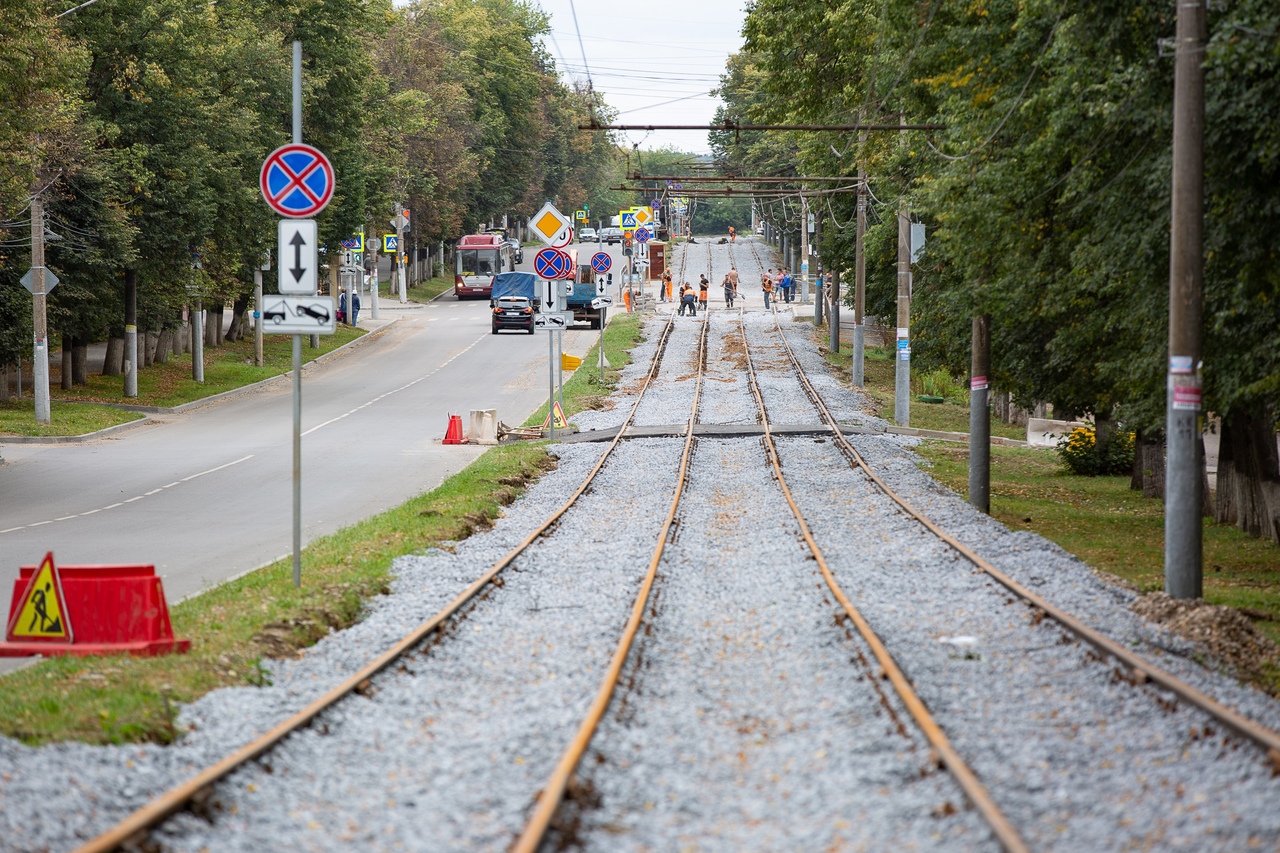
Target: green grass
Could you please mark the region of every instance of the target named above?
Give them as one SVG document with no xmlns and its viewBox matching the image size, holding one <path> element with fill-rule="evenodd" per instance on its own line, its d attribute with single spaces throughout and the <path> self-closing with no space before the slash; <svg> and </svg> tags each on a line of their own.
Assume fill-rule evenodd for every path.
<svg viewBox="0 0 1280 853">
<path fill-rule="evenodd" d="M 864 351 L 864 389 L 872 402 L 877 415 L 891 421 L 894 416 L 895 386 L 895 364 L 892 349 L 880 347 L 866 347 Z M 910 424 L 911 428 L 969 433 L 970 410 L 967 404 L 953 401 L 952 397 L 942 404 L 925 403 L 914 399 L 917 394 L 923 393 L 921 376 L 912 370 L 912 398 L 910 408 Z M 826 334 L 824 330 L 815 330 L 819 348 L 830 364 L 837 368 L 840 375 L 847 379 L 851 376 L 852 348 L 844 345 L 839 353 L 831 353 L 825 348 Z M 1005 423 L 993 414 L 990 417 L 990 435 L 1026 441 L 1026 429 L 1022 426 Z"/>
<path fill-rule="evenodd" d="M 65 391 L 58 388 L 51 390 L 53 423 L 46 426 L 36 425 L 33 415 L 25 420 L 19 412 L 8 418 L 0 417 L 0 434 L 33 435 L 56 435 L 81 434 L 93 429 L 75 430 L 70 425 L 70 419 L 86 417 L 78 412 L 91 407 L 58 405 L 59 402 L 122 404 L 142 406 L 173 407 L 241 387 L 288 372 L 292 369 L 292 335 L 266 335 L 264 339 L 264 367 L 253 366 L 254 344 L 252 337 L 203 350 L 204 383 L 197 383 L 191 377 L 191 353 L 171 357 L 167 364 L 140 368 L 138 372 L 138 397 L 126 399 L 123 394 L 124 377 L 90 373 L 88 385 Z M 367 334 L 366 330 L 339 325 L 334 334 L 319 336 L 320 347 L 312 349 L 305 338 L 302 351 L 304 363 Z M 132 420 L 134 416 L 129 414 L 121 420 Z"/>
<path fill-rule="evenodd" d="M 1128 477 L 1085 477 L 1068 474 L 1051 448 L 991 447 L 991 515 L 1010 528 L 1035 531 L 1096 568 L 1120 578 L 1144 593 L 1163 589 L 1163 502 L 1130 489 Z M 1203 521 L 1204 592 L 1207 602 L 1241 608 L 1261 632 L 1280 643 L 1280 548 L 1266 540 L 1251 538 L 1235 527 Z M 931 474 L 959 494 L 968 497 L 968 448 L 927 440 L 917 452 L 932 463 Z M 1280 672 L 1260 685 L 1280 696 Z"/>
<path fill-rule="evenodd" d="M 408 299 L 413 302 L 424 303 L 431 301 L 441 294 L 452 290 L 455 282 L 453 276 L 433 278 L 413 285 L 409 288 Z M 397 297 L 383 297 L 387 298 L 399 298 Z"/>
<path fill-rule="evenodd" d="M 540 443 L 515 443 L 494 448 L 430 493 L 312 543 L 303 552 L 301 589 L 292 587 L 291 560 L 282 561 L 172 607 L 171 614 L 177 636 L 193 640 L 191 653 L 153 658 L 118 656 L 87 658 L 53 658 L 5 677 L 0 695 L 0 732 L 32 744 L 69 740 L 93 743 L 168 742 L 181 734 L 173 728 L 177 707 L 219 687 L 262 684 L 267 675 L 261 664 L 263 657 L 292 657 L 330 631 L 358 622 L 366 600 L 389 590 L 391 560 L 397 556 L 451 543 L 484 528 L 536 478 L 554 464 Z"/>
<path fill-rule="evenodd" d="M 584 358 L 583 364 L 564 383 L 564 406 L 566 417 L 584 409 L 602 407 L 604 401 L 616 386 L 618 375 L 631 361 L 630 350 L 642 340 L 642 315 L 638 313 L 621 313 L 607 323 L 604 335 L 605 356 L 610 366 L 605 369 L 602 383 L 598 366 L 598 344 L 594 344 Z M 546 420 L 548 405 L 544 404 L 525 422 L 525 426 L 539 426 Z"/>
<path fill-rule="evenodd" d="M 14 400 L 0 405 L 0 435 L 21 436 L 70 436 L 91 433 L 108 427 L 140 419 L 145 416 L 138 412 L 126 411 L 103 405 L 50 402 L 50 424 L 36 424 L 33 401 L 28 399 Z"/>
</svg>

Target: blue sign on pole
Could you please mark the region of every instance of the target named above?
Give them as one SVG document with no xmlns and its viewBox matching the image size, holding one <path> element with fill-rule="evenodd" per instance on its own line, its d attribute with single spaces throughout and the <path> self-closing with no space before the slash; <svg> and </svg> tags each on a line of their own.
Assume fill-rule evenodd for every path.
<svg viewBox="0 0 1280 853">
<path fill-rule="evenodd" d="M 282 216 L 294 218 L 310 218 L 325 208 L 333 195 L 335 183 L 333 167 L 323 153 L 313 147 L 302 144 L 290 144 L 278 148 L 267 157 L 260 172 L 260 189 L 269 206 Z"/>
<path fill-rule="evenodd" d="M 634 212 L 622 212 L 619 226 L 625 230 L 630 230 L 637 227 L 636 216 Z"/>
<path fill-rule="evenodd" d="M 651 203 L 651 207 L 656 210 L 661 208 L 661 199 L 657 198 L 653 198 Z"/>
<path fill-rule="evenodd" d="M 591 264 L 593 269 L 598 273 L 605 273 L 609 271 L 612 263 L 611 258 L 606 252 L 599 252 L 592 256 Z"/>
<path fill-rule="evenodd" d="M 638 242 L 643 243 L 648 241 L 652 238 L 652 234 L 647 228 L 641 227 L 635 231 L 634 239 Z"/>
</svg>

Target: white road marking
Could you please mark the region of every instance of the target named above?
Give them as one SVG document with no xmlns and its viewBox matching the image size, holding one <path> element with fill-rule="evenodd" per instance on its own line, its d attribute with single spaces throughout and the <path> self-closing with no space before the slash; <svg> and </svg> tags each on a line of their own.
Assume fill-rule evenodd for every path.
<svg viewBox="0 0 1280 853">
<path fill-rule="evenodd" d="M 388 397 L 410 388 L 430 378 L 452 362 L 489 337 L 487 334 L 478 338 L 470 345 L 439 365 L 432 371 L 404 385 L 386 392 L 347 412 L 315 426 L 301 433 L 301 436 L 306 436 L 362 410 Z"/>
<path fill-rule="evenodd" d="M 0 530 L 0 534 L 10 533 L 45 525 L 56 522 L 67 521 L 123 506 L 128 503 L 136 502 L 165 490 L 205 475 L 219 471 L 251 459 L 255 455 L 251 454 L 234 461 L 200 472 L 137 496 L 106 506 L 75 514 L 33 523 L 26 525 Z"/>
</svg>

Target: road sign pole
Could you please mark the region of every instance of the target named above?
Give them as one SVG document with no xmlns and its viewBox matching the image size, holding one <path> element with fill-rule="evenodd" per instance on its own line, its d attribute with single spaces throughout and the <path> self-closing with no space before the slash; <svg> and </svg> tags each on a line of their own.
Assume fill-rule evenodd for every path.
<svg viewBox="0 0 1280 853">
<path fill-rule="evenodd" d="M 254 349 L 255 353 L 254 360 L 255 366 L 262 367 L 264 362 L 262 308 L 263 310 L 263 284 L 262 269 L 254 271 L 255 300 Z"/>
<path fill-rule="evenodd" d="M 557 328 L 554 332 L 556 343 L 556 353 L 555 366 L 557 373 L 558 398 L 562 411 L 564 407 L 563 392 L 563 329 Z"/>
<path fill-rule="evenodd" d="M 556 399 L 555 364 L 555 337 L 553 332 L 548 328 L 549 358 L 549 397 L 548 410 L 549 436 L 553 441 L 555 438 L 555 429 L 554 406 Z"/>
<path fill-rule="evenodd" d="M 292 521 L 293 580 L 295 588 L 299 588 L 301 584 L 301 471 L 302 464 L 301 443 L 301 370 L 302 336 L 294 333 L 292 340 L 293 383 L 292 402 L 293 414 Z"/>
<path fill-rule="evenodd" d="M 395 258 L 397 263 L 398 276 L 399 300 L 401 304 L 407 303 L 407 286 L 403 242 L 403 217 L 397 212 L 396 223 L 396 235 L 397 241 Z M 403 209 L 403 205 L 397 205 L 397 211 Z"/>
<path fill-rule="evenodd" d="M 605 363 L 605 359 L 603 339 L 607 320 L 607 307 L 600 308 L 600 333 L 598 343 L 599 369 L 601 385 L 603 384 Z"/>
</svg>

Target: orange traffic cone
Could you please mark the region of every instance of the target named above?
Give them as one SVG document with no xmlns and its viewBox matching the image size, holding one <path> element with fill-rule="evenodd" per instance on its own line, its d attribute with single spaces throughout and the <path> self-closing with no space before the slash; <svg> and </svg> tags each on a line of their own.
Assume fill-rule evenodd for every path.
<svg viewBox="0 0 1280 853">
<path fill-rule="evenodd" d="M 448 426 L 442 444 L 451 445 L 466 444 L 463 434 L 462 420 L 460 415 L 450 414 Z"/>
</svg>

